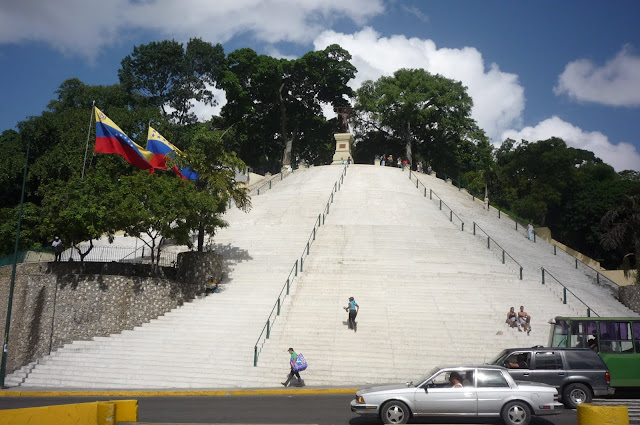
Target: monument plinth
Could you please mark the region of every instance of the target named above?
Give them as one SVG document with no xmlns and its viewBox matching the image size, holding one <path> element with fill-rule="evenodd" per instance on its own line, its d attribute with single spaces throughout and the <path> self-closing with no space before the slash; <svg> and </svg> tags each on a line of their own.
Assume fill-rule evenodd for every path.
<svg viewBox="0 0 640 425">
<path fill-rule="evenodd" d="M 334 137 L 336 141 L 336 149 L 333 158 L 332 164 L 339 164 L 348 162 L 349 157 L 353 163 L 353 158 L 351 154 L 351 146 L 354 140 L 352 133 L 335 133 Z"/>
</svg>

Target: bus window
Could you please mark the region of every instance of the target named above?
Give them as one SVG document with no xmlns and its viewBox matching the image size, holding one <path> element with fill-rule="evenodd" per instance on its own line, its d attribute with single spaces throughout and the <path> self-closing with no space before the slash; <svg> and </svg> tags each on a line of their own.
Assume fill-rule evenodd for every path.
<svg viewBox="0 0 640 425">
<path fill-rule="evenodd" d="M 634 322 L 633 325 L 633 332 L 634 336 L 635 346 L 636 353 L 640 353 L 640 322 Z"/>
<path fill-rule="evenodd" d="M 571 344 L 568 346 L 573 347 L 584 348 L 588 347 L 588 341 L 593 338 L 596 333 L 596 323 L 593 321 L 572 321 L 571 324 Z"/>
<path fill-rule="evenodd" d="M 599 323 L 600 342 L 600 352 L 605 353 L 633 353 L 634 349 L 631 337 L 631 323 L 627 322 L 603 322 L 605 321 Z"/>
<path fill-rule="evenodd" d="M 551 345 L 553 347 L 567 347 L 567 342 L 568 326 L 566 321 L 562 320 L 557 320 L 553 327 L 553 331 Z"/>
</svg>

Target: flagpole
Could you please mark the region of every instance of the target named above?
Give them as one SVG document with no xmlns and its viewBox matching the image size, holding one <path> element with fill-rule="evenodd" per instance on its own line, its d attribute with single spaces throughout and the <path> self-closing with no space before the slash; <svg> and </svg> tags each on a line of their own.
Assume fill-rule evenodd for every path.
<svg viewBox="0 0 640 425">
<path fill-rule="evenodd" d="M 8 303 L 2 350 L 2 356 L 0 362 L 0 387 L 5 388 L 6 366 L 8 352 L 9 334 L 11 319 L 13 294 L 14 292 L 16 271 L 20 234 L 23 208 L 26 182 L 27 177 L 30 143 L 31 139 L 29 137 L 27 145 L 21 194 L 16 234 L 11 277 L 9 289 Z"/>
<path fill-rule="evenodd" d="M 95 99 L 92 103 L 92 106 L 90 118 L 90 122 L 88 127 L 88 131 L 86 144 L 84 158 L 83 162 L 83 166 L 81 178 L 83 179 L 84 177 L 85 167 L 89 141 L 91 129 L 92 122 L 94 114 L 95 104 Z"/>
</svg>

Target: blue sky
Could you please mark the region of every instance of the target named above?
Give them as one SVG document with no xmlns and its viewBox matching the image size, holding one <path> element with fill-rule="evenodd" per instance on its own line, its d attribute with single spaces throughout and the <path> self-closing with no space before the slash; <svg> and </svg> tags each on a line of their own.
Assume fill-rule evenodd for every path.
<svg viewBox="0 0 640 425">
<path fill-rule="evenodd" d="M 0 105 L 0 132 L 14 127 L 18 121 L 42 112 L 64 79 L 76 77 L 88 84 L 116 84 L 120 62 L 136 45 L 172 38 L 183 42 L 194 36 L 223 44 L 227 53 L 244 46 L 273 56 L 295 57 L 336 42 L 349 51 L 359 72 L 352 85 L 357 88 L 362 81 L 388 75 L 400 67 L 423 68 L 463 82 L 474 100 L 473 116 L 497 146 L 505 137 L 534 141 L 554 136 L 561 137 L 571 146 L 590 150 L 617 169 L 640 169 L 640 20 L 640 2 L 631 0 L 574 2 L 544 0 L 532 2 L 487 1 L 279 0 L 200 1 L 196 0 L 112 0 L 104 3 L 97 0 L 10 0 L 0 3 L 0 85 L 4 100 Z M 203 119 L 217 111 L 196 104 L 195 109 Z"/>
</svg>

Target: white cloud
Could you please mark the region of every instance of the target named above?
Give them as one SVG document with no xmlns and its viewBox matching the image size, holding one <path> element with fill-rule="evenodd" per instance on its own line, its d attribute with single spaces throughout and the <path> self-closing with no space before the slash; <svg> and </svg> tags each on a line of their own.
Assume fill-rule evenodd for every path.
<svg viewBox="0 0 640 425">
<path fill-rule="evenodd" d="M 606 136 L 599 132 L 587 132 L 565 121 L 556 116 L 554 116 L 541 122 L 534 127 L 526 127 L 519 131 L 509 130 L 503 133 L 502 140 L 509 138 L 519 141 L 523 139 L 532 142 L 548 139 L 552 137 L 558 137 L 564 140 L 568 146 L 591 151 L 598 157 L 618 171 L 629 169 L 640 171 L 640 154 L 634 145 L 625 142 L 615 143 L 610 142 Z"/>
<path fill-rule="evenodd" d="M 352 20 L 356 25 L 363 25 L 370 18 L 385 11 L 382 0 L 252 0 L 144 0 L 140 1 L 124 0 L 31 0 L 27 1 L 9 0 L 0 3 L 0 43 L 16 43 L 28 41 L 43 42 L 62 52 L 94 57 L 102 47 L 112 45 L 130 36 L 137 31 L 152 31 L 163 37 L 185 40 L 192 37 L 200 37 L 208 41 L 224 42 L 239 34 L 248 33 L 260 40 L 268 42 L 289 41 L 300 43 L 308 43 L 323 30 L 344 19 Z"/>
<path fill-rule="evenodd" d="M 576 60 L 567 64 L 564 71 L 558 78 L 558 84 L 554 88 L 554 94 L 559 95 L 566 94 L 575 100 L 602 104 L 612 106 L 640 106 L 640 57 L 632 55 L 629 47 L 625 47 L 612 59 L 600 68 L 587 59 Z"/>
<path fill-rule="evenodd" d="M 437 48 L 433 41 L 396 35 L 389 37 L 381 37 L 373 28 L 366 28 L 354 34 L 345 34 L 332 31 L 325 31 L 314 40 L 315 49 L 322 49 L 331 44 L 336 43 L 350 52 L 353 57 L 351 62 L 358 70 L 356 77 L 350 84 L 354 89 L 359 87 L 364 80 L 375 80 L 384 75 L 389 75 L 401 68 L 422 68 L 434 74 L 440 74 L 448 78 L 461 81 L 468 88 L 468 92 L 474 102 L 472 116 L 489 137 L 496 139 L 507 129 L 517 127 L 521 124 L 521 116 L 525 103 L 523 87 L 519 84 L 517 75 L 501 71 L 495 63 L 486 68 L 481 53 L 471 46 L 460 49 Z"/>
</svg>

